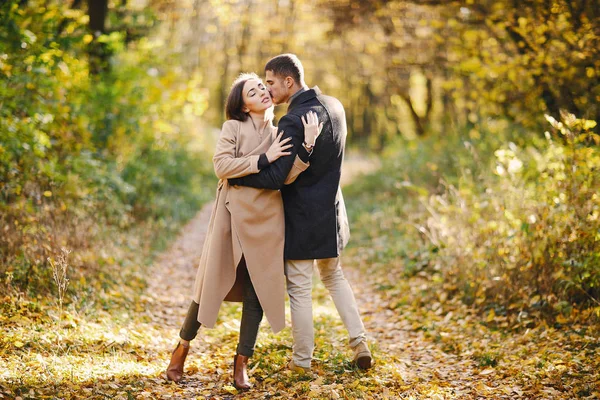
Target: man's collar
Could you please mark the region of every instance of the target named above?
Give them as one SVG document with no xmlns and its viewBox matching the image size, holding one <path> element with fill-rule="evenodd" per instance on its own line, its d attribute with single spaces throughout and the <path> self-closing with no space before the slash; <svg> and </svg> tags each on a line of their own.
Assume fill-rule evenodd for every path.
<svg viewBox="0 0 600 400">
<path fill-rule="evenodd" d="M 301 94 L 307 91 L 309 89 L 306 87 L 301 87 L 300 89 L 291 96 L 290 97 L 287 102 L 289 104 L 291 104 L 294 99 L 296 98 Z"/>
<path fill-rule="evenodd" d="M 320 89 L 316 86 L 311 89 L 304 89 L 302 92 L 298 91 L 290 98 L 288 108 L 288 112 L 295 106 L 313 98 L 321 94 Z"/>
</svg>

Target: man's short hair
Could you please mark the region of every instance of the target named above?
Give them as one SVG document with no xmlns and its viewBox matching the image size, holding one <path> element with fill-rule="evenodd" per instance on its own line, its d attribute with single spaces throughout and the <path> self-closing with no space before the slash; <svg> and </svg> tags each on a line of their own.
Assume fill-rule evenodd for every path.
<svg viewBox="0 0 600 400">
<path fill-rule="evenodd" d="M 304 72 L 302 64 L 296 55 L 289 53 L 279 55 L 269 60 L 265 66 L 265 71 L 272 71 L 277 76 L 283 78 L 288 76 L 292 77 L 295 82 L 300 85 L 304 86 Z"/>
</svg>

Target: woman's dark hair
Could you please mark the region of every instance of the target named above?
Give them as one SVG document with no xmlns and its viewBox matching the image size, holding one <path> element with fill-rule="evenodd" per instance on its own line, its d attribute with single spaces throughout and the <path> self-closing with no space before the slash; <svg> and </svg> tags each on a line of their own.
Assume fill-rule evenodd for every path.
<svg viewBox="0 0 600 400">
<path fill-rule="evenodd" d="M 225 104 L 226 118 L 241 121 L 246 121 L 249 115 L 243 111 L 244 106 L 243 95 L 243 89 L 244 85 L 248 80 L 253 79 L 261 80 L 255 73 L 242 73 L 233 83 Z"/>
<path fill-rule="evenodd" d="M 292 77 L 298 85 L 304 85 L 304 72 L 302 64 L 296 55 L 288 53 L 279 55 L 269 60 L 265 66 L 265 71 L 272 71 L 277 77 L 284 78 L 288 76 Z"/>
</svg>

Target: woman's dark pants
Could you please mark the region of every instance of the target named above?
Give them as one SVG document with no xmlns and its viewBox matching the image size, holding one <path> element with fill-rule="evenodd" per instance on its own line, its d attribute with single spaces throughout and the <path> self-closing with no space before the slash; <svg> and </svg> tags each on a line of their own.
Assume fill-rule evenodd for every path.
<svg viewBox="0 0 600 400">
<path fill-rule="evenodd" d="M 242 316 L 241 321 L 239 342 L 237 348 L 237 354 L 249 357 L 253 355 L 260 323 L 263 316 L 263 311 L 246 268 L 244 268 L 245 279 L 244 283 Z M 201 325 L 197 320 L 199 304 L 193 301 L 190 305 L 183 325 L 180 331 L 180 337 L 185 340 L 190 341 L 195 338 Z"/>
</svg>

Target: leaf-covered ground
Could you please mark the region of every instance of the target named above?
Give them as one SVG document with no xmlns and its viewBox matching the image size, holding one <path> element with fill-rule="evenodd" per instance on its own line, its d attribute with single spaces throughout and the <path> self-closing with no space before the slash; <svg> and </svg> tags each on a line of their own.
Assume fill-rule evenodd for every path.
<svg viewBox="0 0 600 400">
<path fill-rule="evenodd" d="M 90 303 L 89 308 L 67 307 L 61 326 L 57 326 L 58 312 L 44 300 L 9 297 L 2 300 L 0 352 L 0 398 L 103 399 L 233 399 L 291 398 L 310 399 L 551 399 L 600 399 L 600 364 L 598 331 L 596 327 L 575 325 L 557 328 L 538 323 L 529 329 L 514 329 L 502 325 L 501 317 L 491 316 L 488 321 L 443 293 L 431 293 L 430 277 L 422 273 L 406 279 L 394 265 L 373 265 L 368 262 L 375 247 L 352 246 L 344 255 L 345 272 L 355 291 L 368 333 L 376 364 L 368 373 L 351 367 L 346 333 L 322 284 L 316 278 L 314 291 L 316 342 L 315 360 L 312 373 L 301 375 L 292 373 L 285 368 L 291 353 L 291 333 L 289 328 L 276 335 L 271 334 L 267 324 L 263 322 L 250 374 L 256 388 L 241 394 L 232 387 L 231 372 L 241 310 L 239 303 L 222 306 L 219 323 L 214 330 L 202 329 L 190 352 L 184 381 L 179 384 L 166 382 L 164 373 L 186 311 L 210 211 L 209 204 L 183 230 L 171 247 L 155 260 L 146 277 L 148 288 L 137 284 L 106 292 L 101 307 Z"/>
</svg>

